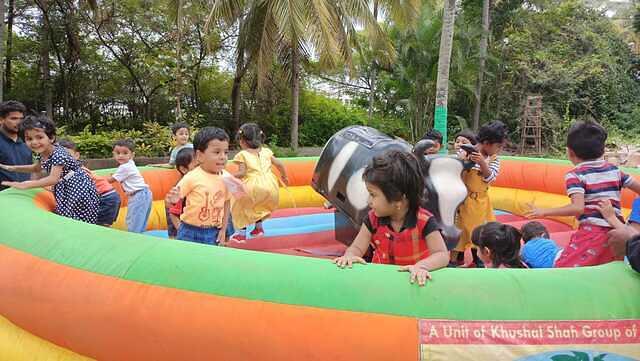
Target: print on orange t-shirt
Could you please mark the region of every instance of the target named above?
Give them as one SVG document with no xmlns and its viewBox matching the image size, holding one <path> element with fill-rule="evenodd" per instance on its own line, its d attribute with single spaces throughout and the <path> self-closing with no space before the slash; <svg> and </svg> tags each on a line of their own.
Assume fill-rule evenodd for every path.
<svg viewBox="0 0 640 361">
<path fill-rule="evenodd" d="M 186 204 L 183 212 L 181 216 L 181 221 L 193 226 L 202 227 L 221 227 L 224 219 L 224 206 L 226 201 L 230 199 L 230 194 L 224 182 L 222 174 L 212 174 L 205 171 L 199 167 L 186 174 L 178 184 L 181 199 L 186 197 Z"/>
</svg>

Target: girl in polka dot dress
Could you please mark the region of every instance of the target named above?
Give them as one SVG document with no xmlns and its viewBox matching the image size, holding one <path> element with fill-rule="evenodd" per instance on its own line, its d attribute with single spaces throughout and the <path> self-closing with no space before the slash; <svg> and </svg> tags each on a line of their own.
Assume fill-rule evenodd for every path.
<svg viewBox="0 0 640 361">
<path fill-rule="evenodd" d="M 43 169 L 48 175 L 40 179 L 21 182 L 2 182 L 3 185 L 19 189 L 25 189 L 52 186 L 56 202 L 55 213 L 70 218 L 94 224 L 96 223 L 99 205 L 99 197 L 95 186 L 88 174 L 82 170 L 80 162 L 76 160 L 62 147 L 55 143 L 56 139 L 56 131 L 55 124 L 48 118 L 41 116 L 28 116 L 20 126 L 20 131 L 28 147 L 38 155 L 39 161 L 32 165 L 18 166 L 12 166 L 0 165 L 4 169 L 15 172 L 32 173 L 40 173 Z"/>
</svg>

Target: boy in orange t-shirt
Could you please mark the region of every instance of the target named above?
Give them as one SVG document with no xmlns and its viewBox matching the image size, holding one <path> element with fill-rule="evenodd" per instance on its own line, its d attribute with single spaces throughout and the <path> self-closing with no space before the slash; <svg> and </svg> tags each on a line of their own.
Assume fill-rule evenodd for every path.
<svg viewBox="0 0 640 361">
<path fill-rule="evenodd" d="M 181 221 L 178 231 L 177 239 L 199 243 L 215 245 L 226 245 L 226 233 L 219 230 L 226 229 L 229 221 L 229 214 L 231 194 L 223 178 L 223 170 L 228 159 L 229 137 L 224 130 L 214 127 L 205 127 L 198 132 L 194 139 L 195 158 L 200 165 L 185 175 L 166 197 L 170 204 L 178 203 L 182 198 L 186 198 L 184 211 L 180 217 Z"/>
</svg>

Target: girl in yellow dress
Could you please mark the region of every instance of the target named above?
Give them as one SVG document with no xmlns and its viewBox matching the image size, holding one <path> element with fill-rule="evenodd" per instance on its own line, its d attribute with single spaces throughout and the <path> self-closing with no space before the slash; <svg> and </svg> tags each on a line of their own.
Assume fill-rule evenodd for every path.
<svg viewBox="0 0 640 361">
<path fill-rule="evenodd" d="M 272 165 L 279 169 L 283 185 L 289 185 L 284 164 L 276 158 L 271 150 L 263 146 L 264 134 L 256 123 L 246 123 L 241 126 L 237 134 L 237 139 L 242 150 L 234 157 L 233 162 L 239 167 L 234 176 L 241 179 L 247 189 L 247 196 L 236 200 L 232 207 L 232 218 L 236 232 L 231 239 L 236 242 L 244 242 L 246 238 L 246 227 L 255 223 L 255 229 L 249 234 L 253 237 L 261 237 L 264 233 L 262 222 L 277 208 L 279 200 L 279 186 L 277 177 L 272 170 Z"/>
<path fill-rule="evenodd" d="M 478 144 L 474 147 L 478 150 L 470 154 L 468 158 L 477 164 L 471 169 L 463 172 L 462 178 L 468 190 L 468 196 L 458 210 L 456 225 L 462 232 L 459 243 L 452 253 L 451 258 L 455 262 L 460 254 L 472 246 L 471 241 L 472 232 L 476 227 L 495 220 L 492 204 L 488 194 L 489 186 L 498 176 L 500 165 L 500 161 L 497 156 L 501 149 L 506 138 L 507 130 L 506 126 L 501 121 L 494 121 L 480 127 L 477 137 Z M 464 266 L 470 266 L 466 261 Z M 477 256 L 472 257 L 477 260 Z"/>
</svg>

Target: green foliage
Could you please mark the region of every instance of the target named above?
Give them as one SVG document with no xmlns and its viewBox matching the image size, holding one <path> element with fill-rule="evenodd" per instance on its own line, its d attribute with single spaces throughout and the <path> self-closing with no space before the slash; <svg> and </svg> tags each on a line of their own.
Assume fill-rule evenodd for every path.
<svg viewBox="0 0 640 361">
<path fill-rule="evenodd" d="M 630 68 L 634 60 L 628 46 L 609 19 L 594 10 L 586 8 L 582 2 L 572 0 L 557 2 L 550 1 L 538 12 L 525 7 L 514 7 L 509 9 L 510 17 L 500 30 L 503 37 L 494 40 L 492 53 L 502 61 L 489 67 L 493 74 L 487 87 L 487 98 L 492 99 L 484 102 L 485 119 L 489 117 L 503 119 L 514 129 L 518 128 L 521 117 L 523 101 L 528 94 L 543 94 L 544 120 L 546 127 L 543 141 L 551 151 L 564 149 L 566 129 L 571 120 L 595 119 L 610 129 L 625 129 L 631 131 L 640 129 L 640 118 L 636 103 L 640 96 L 640 82 L 631 75 Z"/>
<path fill-rule="evenodd" d="M 351 125 L 366 125 L 374 127 L 388 134 L 405 138 L 409 136 L 406 126 L 401 120 L 391 117 L 375 116 L 369 123 L 367 113 L 361 108 L 347 106 L 338 100 L 329 98 L 316 92 L 305 91 L 302 95 L 300 101 L 300 142 L 302 146 L 323 146 L 329 138 L 339 130 Z M 282 104 L 263 121 L 261 125 L 267 135 L 270 143 L 281 146 L 288 145 L 290 121 L 289 104 Z"/>
<path fill-rule="evenodd" d="M 122 130 L 102 131 L 95 133 L 91 132 L 88 125 L 82 132 L 72 135 L 67 135 L 63 128 L 61 133 L 60 138 L 68 138 L 76 143 L 80 152 L 84 158 L 111 158 L 114 142 L 121 139 L 131 139 L 135 142 L 136 148 L 136 154 L 142 156 L 163 156 L 167 155 L 172 146 L 172 138 L 170 129 L 155 122 L 146 122 L 143 126 L 143 130 Z"/>
</svg>

